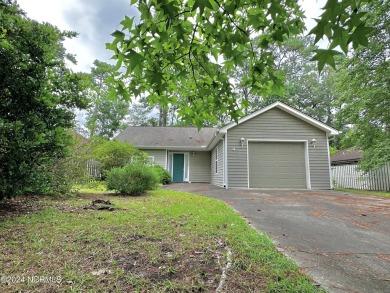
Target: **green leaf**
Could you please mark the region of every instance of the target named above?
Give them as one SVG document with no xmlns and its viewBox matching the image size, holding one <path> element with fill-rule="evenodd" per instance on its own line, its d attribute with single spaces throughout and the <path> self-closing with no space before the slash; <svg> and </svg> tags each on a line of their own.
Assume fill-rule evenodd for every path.
<svg viewBox="0 0 390 293">
<path fill-rule="evenodd" d="M 361 23 L 354 31 L 351 35 L 348 40 L 348 44 L 352 42 L 353 46 L 355 49 L 360 45 L 367 47 L 368 45 L 368 37 L 374 30 L 374 28 L 370 27 L 366 27 L 364 23 Z"/>
<path fill-rule="evenodd" d="M 1 38 L 3 38 L 7 33 L 7 29 L 2 28 L 1 30 L 0 37 Z"/>
<path fill-rule="evenodd" d="M 364 22 L 360 19 L 366 15 L 366 12 L 361 12 L 357 13 L 353 12 L 348 22 L 347 23 L 350 29 L 355 28 L 353 27 L 358 27 Z"/>
<path fill-rule="evenodd" d="M 325 30 L 326 22 L 323 21 L 318 19 L 315 19 L 317 23 L 317 25 L 308 33 L 310 34 L 314 34 L 315 36 L 314 44 L 316 44 L 318 41 L 322 39 L 325 33 Z"/>
<path fill-rule="evenodd" d="M 342 49 L 345 54 L 347 54 L 348 48 L 348 31 L 338 26 L 334 26 L 336 27 L 333 27 L 333 40 L 331 43 L 329 47 L 329 49 L 333 49 L 337 47 L 338 45 Z"/>
<path fill-rule="evenodd" d="M 314 50 L 315 54 L 311 61 L 318 61 L 318 71 L 321 72 L 325 65 L 326 63 L 334 68 L 335 68 L 335 61 L 334 57 L 335 55 L 339 55 L 342 53 L 340 52 L 335 50 L 323 49 L 316 49 L 318 50 Z"/>
<path fill-rule="evenodd" d="M 323 9 L 325 10 L 324 14 L 326 14 L 327 18 L 331 23 L 335 23 L 340 14 L 344 12 L 343 11 L 342 3 L 341 3 L 337 0 L 328 0 L 326 4 Z"/>
<path fill-rule="evenodd" d="M 122 32 L 118 30 L 117 30 L 111 34 L 113 37 L 118 38 L 124 38 L 125 36 L 126 35 Z"/>
<path fill-rule="evenodd" d="M 161 5 L 161 8 L 166 15 L 170 15 L 168 16 L 171 17 L 171 18 L 175 16 L 178 12 L 176 8 L 173 4 L 173 2 L 169 2 L 171 3 L 166 3 Z"/>
<path fill-rule="evenodd" d="M 128 59 L 129 59 L 129 65 L 131 69 L 133 69 L 139 66 L 141 66 L 140 65 L 144 59 L 144 57 L 140 54 L 131 49 L 130 49 L 129 53 L 124 56 Z"/>
<path fill-rule="evenodd" d="M 132 27 L 134 19 L 134 17 L 128 18 L 130 17 L 126 16 L 124 17 L 126 18 L 119 23 L 124 27 L 122 28 L 130 30 Z"/>
<path fill-rule="evenodd" d="M 116 44 L 114 43 L 106 43 L 105 46 L 106 49 L 109 50 L 115 50 L 116 48 Z"/>
<path fill-rule="evenodd" d="M 280 29 L 277 30 L 273 33 L 272 38 L 276 41 L 283 42 L 283 36 L 284 32 Z"/>
<path fill-rule="evenodd" d="M 209 0 L 195 0 L 194 4 L 192 8 L 192 11 L 197 10 L 195 9 L 199 8 L 200 14 L 202 16 L 204 12 L 205 8 L 213 9 L 213 7 Z"/>
<path fill-rule="evenodd" d="M 116 92 L 115 88 L 110 88 L 109 91 L 108 96 L 107 96 L 109 100 L 113 100 L 117 98 L 117 90 Z"/>
</svg>

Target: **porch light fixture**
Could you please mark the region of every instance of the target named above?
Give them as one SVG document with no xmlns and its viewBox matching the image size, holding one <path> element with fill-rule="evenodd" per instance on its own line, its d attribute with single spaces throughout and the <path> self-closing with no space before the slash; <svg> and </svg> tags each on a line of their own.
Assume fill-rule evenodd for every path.
<svg viewBox="0 0 390 293">
<path fill-rule="evenodd" d="M 245 138 L 242 137 L 240 140 L 241 146 L 243 147 L 245 142 Z"/>
<path fill-rule="evenodd" d="M 194 150 L 192 153 L 193 158 L 195 156 L 196 152 Z"/>
<path fill-rule="evenodd" d="M 313 138 L 311 141 L 311 145 L 313 146 L 314 149 L 316 146 L 316 139 Z"/>
</svg>

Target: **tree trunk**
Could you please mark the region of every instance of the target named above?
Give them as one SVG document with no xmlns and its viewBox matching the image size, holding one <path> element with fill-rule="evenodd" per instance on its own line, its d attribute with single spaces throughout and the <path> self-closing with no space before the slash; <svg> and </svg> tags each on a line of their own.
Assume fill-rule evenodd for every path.
<svg viewBox="0 0 390 293">
<path fill-rule="evenodd" d="M 159 107 L 159 125 L 160 127 L 164 127 L 167 126 L 167 111 L 166 107 L 165 107 L 161 105 Z"/>
</svg>

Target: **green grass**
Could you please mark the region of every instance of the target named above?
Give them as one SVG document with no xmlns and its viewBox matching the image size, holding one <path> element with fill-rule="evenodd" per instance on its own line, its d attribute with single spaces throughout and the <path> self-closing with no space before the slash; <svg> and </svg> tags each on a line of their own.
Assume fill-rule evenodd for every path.
<svg viewBox="0 0 390 293">
<path fill-rule="evenodd" d="M 36 291 L 43 292 L 55 291 L 80 292 L 214 292 L 218 285 L 223 267 L 226 265 L 226 254 L 229 249 L 233 256 L 232 266 L 228 272 L 225 288 L 227 292 L 324 292 L 312 284 L 311 280 L 301 274 L 299 268 L 291 261 L 277 251 L 269 237 L 254 230 L 235 212 L 223 202 L 202 196 L 165 190 L 155 190 L 145 196 L 137 197 L 126 197 L 114 195 L 82 195 L 64 200 L 49 198 L 43 200 L 43 209 L 36 213 L 0 219 L 0 234 L 8 236 L 0 238 L 0 259 L 2 276 L 22 276 L 26 279 L 30 276 L 57 276 L 61 278 L 61 283 L 30 282 L 10 283 L 0 282 L 0 292 Z M 100 211 L 82 208 L 98 198 L 111 201 L 118 210 L 112 211 Z M 99 270 L 104 273 L 96 275 Z"/>
<path fill-rule="evenodd" d="M 85 184 L 74 185 L 72 189 L 72 191 L 74 191 L 80 193 L 98 194 L 107 193 L 113 193 L 113 191 L 108 191 L 105 182 L 93 181 L 92 182 Z"/>
<path fill-rule="evenodd" d="M 350 189 L 344 188 L 340 188 L 338 187 L 334 189 L 338 191 L 339 191 L 352 193 L 366 195 L 370 195 L 386 197 L 390 197 L 390 193 L 388 192 L 373 191 L 363 190 Z"/>
</svg>

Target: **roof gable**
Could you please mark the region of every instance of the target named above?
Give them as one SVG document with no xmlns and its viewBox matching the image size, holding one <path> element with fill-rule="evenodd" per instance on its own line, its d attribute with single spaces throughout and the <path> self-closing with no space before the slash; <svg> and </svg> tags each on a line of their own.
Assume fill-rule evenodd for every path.
<svg viewBox="0 0 390 293">
<path fill-rule="evenodd" d="M 244 117 L 238 120 L 238 123 L 234 122 L 227 125 L 220 129 L 220 133 L 226 133 L 230 129 L 239 125 L 270 110 L 276 108 L 277 108 L 286 112 L 324 131 L 330 135 L 338 135 L 339 133 L 337 130 L 307 115 L 303 114 L 303 113 L 292 108 L 280 102 L 276 102 L 251 114 Z"/>
</svg>

